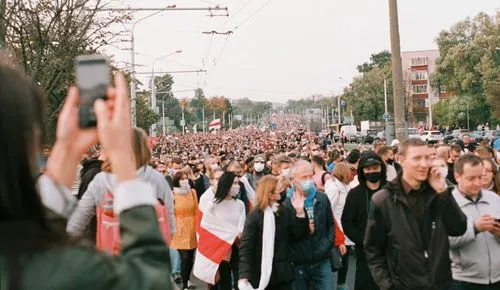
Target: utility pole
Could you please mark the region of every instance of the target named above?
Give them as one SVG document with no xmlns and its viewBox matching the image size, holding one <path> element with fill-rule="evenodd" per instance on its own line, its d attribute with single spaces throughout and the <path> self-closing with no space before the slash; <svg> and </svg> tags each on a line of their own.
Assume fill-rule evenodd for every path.
<svg viewBox="0 0 500 290">
<path fill-rule="evenodd" d="M 6 45 L 6 4 L 7 6 L 6 0 L 0 0 L 0 49 L 4 49 Z"/>
<path fill-rule="evenodd" d="M 229 8 L 216 6 L 217 7 L 199 8 L 196 7 L 192 8 L 177 8 L 176 5 L 171 5 L 166 7 L 160 8 L 103 8 L 98 10 L 101 11 L 152 11 L 156 11 L 155 12 L 139 19 L 134 22 L 131 29 L 131 35 L 130 39 L 131 45 L 131 85 L 130 83 L 131 91 L 131 103 L 132 125 L 135 127 L 137 123 L 136 116 L 136 83 L 135 74 L 136 76 L 135 67 L 135 38 L 134 34 L 135 26 L 140 22 L 146 19 L 165 11 L 209 11 L 210 15 L 209 16 L 213 17 L 212 11 L 218 11 L 223 10 L 227 12 Z M 6 0 L 0 0 L 1 2 Z"/>
<path fill-rule="evenodd" d="M 391 45 L 392 63 L 393 93 L 394 110 L 395 130 L 395 137 L 402 142 L 408 138 L 407 129 L 407 124 L 405 118 L 405 111 L 404 90 L 400 44 L 400 40 L 398 19 L 397 0 L 389 0 L 390 32 Z"/>
</svg>

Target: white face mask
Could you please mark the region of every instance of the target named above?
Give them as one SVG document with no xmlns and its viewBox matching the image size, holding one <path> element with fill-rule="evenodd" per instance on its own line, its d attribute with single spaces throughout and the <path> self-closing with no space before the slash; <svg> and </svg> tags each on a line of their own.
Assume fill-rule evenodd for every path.
<svg viewBox="0 0 500 290">
<path fill-rule="evenodd" d="M 187 180 L 183 180 L 181 181 L 180 182 L 180 186 L 183 188 L 190 188 L 189 181 Z"/>
<path fill-rule="evenodd" d="M 446 166 L 441 166 L 443 167 L 439 167 L 439 171 L 440 175 L 446 178 L 448 174 L 448 167 Z"/>
<path fill-rule="evenodd" d="M 286 177 L 289 177 L 290 175 L 290 171 L 292 171 L 288 168 L 286 169 L 282 169 L 282 175 Z"/>
<path fill-rule="evenodd" d="M 239 194 L 240 188 L 240 186 L 238 185 L 233 185 L 230 190 L 229 195 L 230 193 L 231 197 L 235 197 Z"/>
<path fill-rule="evenodd" d="M 264 169 L 265 165 L 262 163 L 256 163 L 254 166 L 255 171 L 258 172 L 262 172 Z"/>
<path fill-rule="evenodd" d="M 216 163 L 214 164 L 212 164 L 211 167 L 213 170 L 220 168 L 218 167 L 220 166 Z"/>
</svg>

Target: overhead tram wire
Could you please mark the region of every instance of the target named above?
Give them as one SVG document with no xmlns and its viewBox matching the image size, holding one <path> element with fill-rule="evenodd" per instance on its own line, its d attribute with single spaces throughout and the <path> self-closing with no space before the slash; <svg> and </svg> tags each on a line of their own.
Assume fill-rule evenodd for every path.
<svg viewBox="0 0 500 290">
<path fill-rule="evenodd" d="M 247 2 L 246 2 L 242 5 L 233 13 L 226 20 L 220 27 L 219 29 L 220 29 L 224 28 L 229 21 L 236 15 L 244 9 L 252 0 L 247 0 Z"/>
<path fill-rule="evenodd" d="M 252 14 L 247 18 L 240 23 L 239 25 L 235 26 L 235 28 L 231 31 L 235 31 L 240 28 L 260 12 L 272 2 L 272 0 L 268 0 L 267 2 L 260 7 Z"/>
</svg>

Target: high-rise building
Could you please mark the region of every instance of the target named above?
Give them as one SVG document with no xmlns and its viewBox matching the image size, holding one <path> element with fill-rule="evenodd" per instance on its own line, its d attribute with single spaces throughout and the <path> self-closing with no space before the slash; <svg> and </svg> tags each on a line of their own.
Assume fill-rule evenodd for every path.
<svg viewBox="0 0 500 290">
<path fill-rule="evenodd" d="M 444 87 L 440 87 L 440 92 L 431 88 L 430 81 L 430 76 L 434 73 L 436 65 L 436 61 L 439 56 L 439 52 L 436 48 L 435 50 L 427 50 L 402 52 L 402 60 L 403 78 L 405 83 L 407 116 L 409 127 L 428 126 L 430 122 L 429 113 L 429 103 L 433 104 L 438 103 L 439 99 L 447 97 Z M 436 125 L 434 121 L 432 125 Z"/>
</svg>

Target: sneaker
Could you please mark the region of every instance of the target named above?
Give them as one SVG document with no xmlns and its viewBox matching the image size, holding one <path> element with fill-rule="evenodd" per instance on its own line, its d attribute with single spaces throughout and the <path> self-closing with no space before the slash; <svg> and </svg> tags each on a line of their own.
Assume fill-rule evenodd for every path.
<svg viewBox="0 0 500 290">
<path fill-rule="evenodd" d="M 340 285 L 337 287 L 337 290 L 349 290 L 348 286 L 344 284 Z"/>
<path fill-rule="evenodd" d="M 196 289 L 196 287 L 192 282 L 188 280 L 188 284 L 187 282 L 188 285 L 188 289 Z"/>
<path fill-rule="evenodd" d="M 180 284 L 182 281 L 182 279 L 180 273 L 174 273 L 173 275 L 173 279 L 176 284 Z"/>
</svg>

